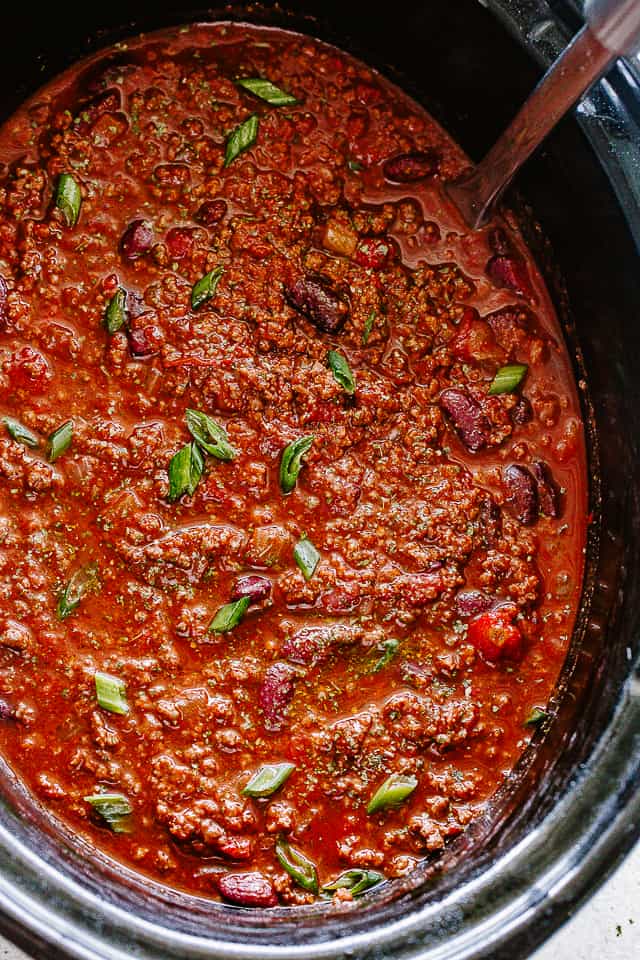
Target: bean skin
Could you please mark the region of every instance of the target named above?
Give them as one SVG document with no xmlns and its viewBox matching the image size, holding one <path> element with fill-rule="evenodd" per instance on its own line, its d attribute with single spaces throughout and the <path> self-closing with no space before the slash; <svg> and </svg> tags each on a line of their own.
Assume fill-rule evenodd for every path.
<svg viewBox="0 0 640 960">
<path fill-rule="evenodd" d="M 225 874 L 218 882 L 218 888 L 221 895 L 231 903 L 249 907 L 271 907 L 277 905 L 278 899 L 271 883 L 264 875 L 258 872 L 236 874 Z"/>
<path fill-rule="evenodd" d="M 407 183 L 414 182 L 434 176 L 438 172 L 440 158 L 437 152 L 433 150 L 416 151 L 399 154 L 387 160 L 383 165 L 384 178 L 393 183 Z"/>
<path fill-rule="evenodd" d="M 323 277 L 301 277 L 290 285 L 284 287 L 285 296 L 290 305 L 309 320 L 322 332 L 335 334 L 340 332 L 344 325 L 349 314 L 349 306 L 337 293 Z"/>
<path fill-rule="evenodd" d="M 517 464 L 512 464 L 506 468 L 503 474 L 503 479 L 508 492 L 510 502 L 516 517 L 523 525 L 528 526 L 534 524 L 538 516 L 538 494 L 536 482 L 530 471 L 524 466 Z"/>
<path fill-rule="evenodd" d="M 448 415 L 466 448 L 473 453 L 480 451 L 487 445 L 490 429 L 489 423 L 476 402 L 467 392 L 456 388 L 451 388 L 444 391 L 440 396 L 440 405 Z"/>
</svg>

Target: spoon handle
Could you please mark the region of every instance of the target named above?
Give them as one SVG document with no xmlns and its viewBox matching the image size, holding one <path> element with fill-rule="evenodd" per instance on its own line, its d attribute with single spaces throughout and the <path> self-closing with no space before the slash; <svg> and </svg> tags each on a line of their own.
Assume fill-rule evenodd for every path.
<svg viewBox="0 0 640 960">
<path fill-rule="evenodd" d="M 469 226 L 475 229 L 482 226 L 490 217 L 493 208 L 517 171 L 560 120 L 580 98 L 584 92 L 604 74 L 612 61 L 622 52 L 628 51 L 640 42 L 640 0 L 588 0 L 584 13 L 588 21 L 546 73 L 511 123 L 471 174 L 447 186 L 447 191 Z"/>
</svg>

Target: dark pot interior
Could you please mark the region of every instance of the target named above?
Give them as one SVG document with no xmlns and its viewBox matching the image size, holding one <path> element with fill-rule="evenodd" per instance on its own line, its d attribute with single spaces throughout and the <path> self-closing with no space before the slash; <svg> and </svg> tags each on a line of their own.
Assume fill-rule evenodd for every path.
<svg viewBox="0 0 640 960">
<path fill-rule="evenodd" d="M 271 948 L 270 956 L 371 955 L 420 956 L 432 948 L 438 957 L 525 956 L 566 914 L 567 909 L 599 881 L 636 837 L 639 777 L 633 754 L 639 711 L 634 671 L 640 644 L 638 429 L 640 405 L 640 289 L 634 233 L 640 235 L 640 214 L 633 188 L 640 192 L 640 172 L 632 167 L 640 142 L 633 124 L 640 111 L 632 75 L 617 70 L 595 113 L 565 121 L 521 175 L 517 184 L 542 230 L 529 220 L 527 228 L 563 315 L 579 377 L 583 354 L 592 405 L 584 403 L 591 441 L 593 532 L 583 615 L 558 695 L 558 717 L 494 804 L 493 813 L 447 854 L 448 872 L 427 868 L 410 884 L 387 887 L 364 908 L 337 917 L 318 907 L 263 916 L 161 891 L 87 858 L 90 854 L 49 824 L 6 775 L 0 818 L 0 903 L 4 908 L 3 928 L 36 956 L 51 958 L 53 941 L 62 955 L 114 959 L 134 954 L 142 957 L 255 956 Z M 481 156 L 533 85 L 541 70 L 495 15 L 516 29 L 545 21 L 544 3 L 494 2 L 489 11 L 474 0 L 399 0 L 386 12 L 365 3 L 287 2 L 288 13 L 270 4 L 244 10 L 246 19 L 289 26 L 332 41 L 380 68 L 421 100 L 473 157 Z M 0 64 L 0 103 L 3 118 L 42 83 L 81 56 L 132 33 L 220 13 L 189 12 L 176 3 L 138 2 L 134 5 L 118 2 L 65 13 L 51 4 L 41 11 L 15 5 L 4 16 L 6 45 Z M 538 55 L 551 52 L 560 37 L 552 26 L 537 32 Z M 600 151 L 611 150 L 606 162 L 615 190 L 583 131 Z M 174 932 L 172 936 L 134 924 L 135 915 Z M 222 16 L 244 16 L 241 4 L 231 3 Z M 181 935 L 212 938 L 197 947 Z M 554 7 L 570 20 L 573 9 L 557 2 Z M 62 877 L 79 881 L 82 893 L 62 883 Z"/>
</svg>

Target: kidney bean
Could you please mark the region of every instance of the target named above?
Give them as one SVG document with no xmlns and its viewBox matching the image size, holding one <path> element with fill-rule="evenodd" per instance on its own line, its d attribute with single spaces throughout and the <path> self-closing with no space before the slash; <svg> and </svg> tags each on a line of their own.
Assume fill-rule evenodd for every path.
<svg viewBox="0 0 640 960">
<path fill-rule="evenodd" d="M 159 349 L 155 341 L 154 335 L 158 328 L 153 325 L 149 325 L 141 328 L 127 330 L 127 336 L 131 353 L 135 358 L 146 358 L 157 354 Z"/>
<path fill-rule="evenodd" d="M 153 242 L 153 230 L 152 226 L 148 221 L 141 219 L 137 219 L 130 223 L 122 237 L 120 246 L 124 258 L 131 261 L 137 259 L 149 250 Z"/>
<path fill-rule="evenodd" d="M 517 425 L 523 425 L 531 421 L 533 414 L 533 410 L 530 401 L 524 396 L 520 396 L 512 409 L 511 408 L 510 415 L 513 423 Z"/>
<path fill-rule="evenodd" d="M 258 872 L 227 874 L 218 879 L 218 888 L 221 895 L 227 900 L 235 904 L 251 907 L 270 907 L 278 905 L 278 899 L 271 883 L 264 875 Z"/>
<path fill-rule="evenodd" d="M 360 604 L 362 599 L 360 593 L 360 589 L 358 584 L 339 586 L 323 594 L 321 598 L 321 604 L 323 609 L 331 615 L 336 615 L 349 613 L 354 611 Z"/>
<path fill-rule="evenodd" d="M 537 484 L 537 488 L 540 512 L 549 517 L 556 518 L 560 516 L 560 496 L 559 491 L 551 470 L 545 462 L 541 461 L 534 461 L 531 465 L 531 469 Z"/>
<path fill-rule="evenodd" d="M 488 597 L 480 591 L 471 589 L 461 591 L 457 594 L 455 601 L 456 611 L 459 617 L 469 617 L 476 616 L 487 611 L 494 603 L 493 599 Z"/>
<path fill-rule="evenodd" d="M 2 325 L 6 324 L 8 319 L 7 310 L 8 286 L 4 276 L 0 275 L 0 324 Z"/>
<path fill-rule="evenodd" d="M 486 272 L 496 287 L 506 287 L 512 290 L 519 296 L 525 297 L 530 296 L 532 292 L 526 264 L 519 257 L 507 255 L 496 254 L 487 262 Z"/>
<path fill-rule="evenodd" d="M 220 222 L 225 216 L 227 212 L 227 203 L 221 199 L 216 199 L 203 202 L 195 214 L 195 220 L 204 226 L 212 226 Z"/>
<path fill-rule="evenodd" d="M 127 310 L 130 318 L 135 319 L 149 312 L 149 309 L 144 300 L 139 294 L 134 291 L 130 290 L 127 293 Z"/>
<path fill-rule="evenodd" d="M 538 517 L 538 494 L 535 480 L 530 471 L 525 467 L 519 464 L 512 464 L 503 471 L 503 479 L 508 491 L 510 503 L 518 520 L 524 525 L 532 525 Z"/>
<path fill-rule="evenodd" d="M 291 665 L 279 660 L 267 669 L 259 694 L 259 703 L 264 715 L 264 724 L 267 730 L 275 731 L 280 729 L 285 721 L 289 706 L 295 691 L 295 684 L 298 677 L 296 671 Z"/>
<path fill-rule="evenodd" d="M 269 597 L 272 589 L 271 581 L 267 577 L 258 575 L 247 575 L 236 580 L 232 588 L 231 595 L 231 600 L 237 600 L 248 595 L 252 604 L 257 603 Z"/>
<path fill-rule="evenodd" d="M 447 413 L 466 448 L 471 452 L 476 453 L 487 445 L 490 429 L 490 425 L 477 402 L 464 390 L 455 388 L 448 388 L 440 396 L 440 406 Z"/>
<path fill-rule="evenodd" d="M 306 276 L 296 280 L 293 284 L 285 286 L 284 290 L 285 296 L 290 305 L 314 324 L 320 331 L 328 333 L 338 333 L 342 328 L 349 314 L 349 305 L 331 286 L 328 281 L 321 277 Z"/>
<path fill-rule="evenodd" d="M 424 151 L 417 151 L 399 154 L 385 161 L 383 165 L 383 174 L 388 181 L 396 183 L 408 183 L 434 176 L 438 172 L 440 159 L 439 155 L 434 149 Z"/>
<path fill-rule="evenodd" d="M 500 509 L 493 499 L 489 495 L 479 504 L 478 519 L 478 524 L 482 530 L 484 546 L 489 547 L 494 546 L 501 533 L 501 514 Z"/>
<path fill-rule="evenodd" d="M 4 700 L 0 698 L 0 720 L 12 720 L 16 718 L 15 712 L 13 708 Z"/>
<path fill-rule="evenodd" d="M 498 607 L 479 615 L 469 623 L 467 637 L 469 641 L 482 655 L 485 659 L 491 662 L 496 662 L 503 659 L 518 659 L 522 654 L 522 634 L 518 628 L 513 622 L 515 612 L 512 607 Z"/>
<path fill-rule="evenodd" d="M 76 121 L 75 129 L 79 133 L 84 135 L 93 125 L 99 118 L 105 114 L 112 114 L 120 110 L 121 106 L 121 94 L 119 89 L 115 88 L 110 88 L 86 103 L 80 109 Z"/>
</svg>

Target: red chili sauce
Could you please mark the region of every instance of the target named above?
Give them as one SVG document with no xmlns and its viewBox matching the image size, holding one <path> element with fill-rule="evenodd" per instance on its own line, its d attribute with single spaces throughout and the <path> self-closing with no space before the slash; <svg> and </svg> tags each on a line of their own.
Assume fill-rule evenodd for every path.
<svg viewBox="0 0 640 960">
<path fill-rule="evenodd" d="M 424 110 L 368 67 L 335 49 L 301 35 L 245 25 L 216 24 L 141 37 L 84 62 L 39 92 L 0 131 L 0 558 L 0 748 L 10 764 L 51 813 L 113 858 L 173 887 L 246 905 L 303 904 L 328 893 L 344 901 L 408 870 L 463 831 L 506 779 L 544 712 L 566 653 L 581 590 L 586 519 L 585 453 L 580 411 L 566 348 L 540 274 L 509 219 L 470 233 L 442 190 L 469 162 Z"/>
</svg>

